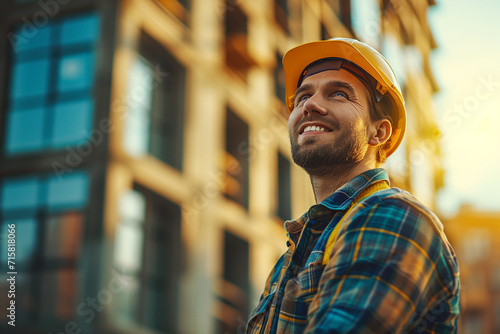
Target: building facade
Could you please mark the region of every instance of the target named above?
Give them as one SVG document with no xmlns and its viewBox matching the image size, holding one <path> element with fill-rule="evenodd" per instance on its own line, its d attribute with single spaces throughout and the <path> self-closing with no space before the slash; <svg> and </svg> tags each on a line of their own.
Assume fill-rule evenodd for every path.
<svg viewBox="0 0 500 334">
<path fill-rule="evenodd" d="M 408 112 L 408 135 L 398 152 L 386 162 L 394 185 L 409 189 L 433 208 L 435 190 L 441 186 L 442 174 L 431 97 L 437 89 L 429 65 L 429 54 L 436 46 L 426 20 L 427 9 L 434 1 L 352 0 L 209 0 L 13 0 L 0 3 L 0 23 L 5 35 L 0 50 L 1 105 L 0 170 L 1 276 L 8 272 L 5 246 L 10 225 L 16 225 L 16 327 L 10 326 L 4 312 L 12 299 L 8 296 L 9 285 L 3 277 L 0 283 L 0 331 L 15 333 L 242 333 L 250 310 L 255 306 L 270 268 L 286 248 L 283 220 L 299 217 L 314 201 L 308 177 L 290 159 L 281 57 L 290 48 L 303 42 L 334 37 L 356 37 L 378 48 L 394 66 L 404 90 Z"/>
<path fill-rule="evenodd" d="M 461 320 L 461 332 L 465 334 L 471 333 L 500 333 L 500 212 L 482 211 L 466 205 L 461 207 L 457 215 L 445 222 L 447 234 L 456 251 L 460 265 L 461 277 L 461 305 L 462 309 Z"/>
</svg>

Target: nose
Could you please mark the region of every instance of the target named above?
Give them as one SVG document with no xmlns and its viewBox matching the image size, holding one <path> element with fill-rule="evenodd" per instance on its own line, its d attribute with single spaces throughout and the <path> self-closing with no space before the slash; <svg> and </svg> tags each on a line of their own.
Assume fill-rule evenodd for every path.
<svg viewBox="0 0 500 334">
<path fill-rule="evenodd" d="M 324 116 L 327 112 L 327 110 L 323 105 L 321 98 L 318 94 L 314 94 L 306 100 L 303 106 L 303 114 L 304 116 L 308 114 L 316 112 Z"/>
</svg>

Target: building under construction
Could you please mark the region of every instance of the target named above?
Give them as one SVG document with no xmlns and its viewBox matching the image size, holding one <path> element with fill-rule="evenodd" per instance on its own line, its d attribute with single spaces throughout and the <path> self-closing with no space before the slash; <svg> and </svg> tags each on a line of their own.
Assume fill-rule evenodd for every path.
<svg viewBox="0 0 500 334">
<path fill-rule="evenodd" d="M 0 220 L 3 246 L 10 223 L 16 225 L 16 327 L 10 326 L 4 312 L 9 304 L 8 285 L 3 277 L 0 282 L 0 331 L 7 333 L 242 333 L 248 316 L 258 299 L 269 271 L 286 247 L 283 220 L 300 217 L 315 201 L 307 175 L 290 161 L 282 55 L 290 48 L 304 42 L 335 37 L 356 37 L 381 51 L 393 65 L 405 95 L 408 118 L 406 139 L 387 163 L 393 185 L 409 190 L 429 206 L 434 208 L 435 194 L 443 180 L 437 129 L 431 99 L 438 88 L 431 72 L 429 55 L 436 46 L 425 16 L 433 0 L 93 0 L 13 0 L 0 3 L 0 24 L 5 37 L 0 48 L 0 132 Z M 7 272 L 7 252 L 2 245 L 0 252 L 2 278 Z"/>
</svg>

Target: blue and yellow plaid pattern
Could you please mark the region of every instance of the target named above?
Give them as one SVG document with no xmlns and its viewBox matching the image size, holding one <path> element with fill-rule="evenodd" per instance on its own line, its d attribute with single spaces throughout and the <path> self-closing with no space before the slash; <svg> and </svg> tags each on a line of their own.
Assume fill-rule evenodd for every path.
<svg viewBox="0 0 500 334">
<path fill-rule="evenodd" d="M 459 310 L 459 270 L 455 254 L 444 234 L 442 224 L 436 216 L 407 192 L 394 188 L 378 191 L 355 204 L 343 221 L 327 261 L 323 261 L 326 245 L 332 231 L 346 213 L 349 207 L 360 193 L 377 183 L 389 181 L 385 170 L 378 168 L 359 175 L 319 204 L 313 206 L 298 220 L 285 222 L 288 238 L 288 250 L 278 261 L 268 279 L 259 304 L 252 314 L 247 325 L 247 333 L 456 333 Z"/>
</svg>

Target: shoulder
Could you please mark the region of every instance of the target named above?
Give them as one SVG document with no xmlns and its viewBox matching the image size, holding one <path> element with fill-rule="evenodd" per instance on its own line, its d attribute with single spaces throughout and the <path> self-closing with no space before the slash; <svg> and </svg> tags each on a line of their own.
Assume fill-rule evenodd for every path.
<svg viewBox="0 0 500 334">
<path fill-rule="evenodd" d="M 358 247 L 373 251 L 384 253 L 384 249 L 392 256 L 396 252 L 400 254 L 412 254 L 413 259 L 420 256 L 434 269 L 441 268 L 450 278 L 458 274 L 458 266 L 455 254 L 444 233 L 443 226 L 436 214 L 407 192 L 396 188 L 389 189 L 380 191 L 361 201 L 352 209 L 347 218 L 342 232 L 345 243 L 355 242 Z"/>
<path fill-rule="evenodd" d="M 390 231 L 400 232 L 404 231 L 411 233 L 410 237 L 414 235 L 415 230 L 421 230 L 427 235 L 432 234 L 436 234 L 440 236 L 443 234 L 443 226 L 440 220 L 434 212 L 409 193 L 397 188 L 389 188 L 391 189 L 382 190 L 375 193 L 361 201 L 354 207 L 348 217 L 351 227 L 361 224 L 366 227 L 378 228 Z"/>
</svg>

